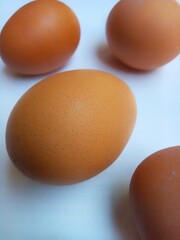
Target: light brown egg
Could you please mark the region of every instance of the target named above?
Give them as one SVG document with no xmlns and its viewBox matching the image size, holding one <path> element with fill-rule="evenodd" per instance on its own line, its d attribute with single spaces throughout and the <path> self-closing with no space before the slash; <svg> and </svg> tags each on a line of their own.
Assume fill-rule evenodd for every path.
<svg viewBox="0 0 180 240">
<path fill-rule="evenodd" d="M 23 74 L 34 75 L 48 73 L 64 66 L 73 54 L 78 45 L 80 37 L 80 28 L 78 20 L 74 13 L 68 6 L 61 2 L 53 0 L 38 0 L 36 1 L 32 1 L 21 8 L 10 18 L 2 29 L 0 47 L 1 56 L 5 64 L 15 72 Z"/>
<path fill-rule="evenodd" d="M 8 120 L 6 135 L 7 150 L 11 159 L 18 168 L 25 174 L 30 177 L 39 181 L 54 184 L 70 184 L 82 181 L 92 177 L 99 173 L 115 161 L 126 145 L 134 127 L 136 115 L 136 106 L 134 97 L 128 86 L 120 79 L 110 74 L 96 70 L 75 70 L 54 75 L 40 82 L 25 93 L 15 106 Z"/>
<path fill-rule="evenodd" d="M 136 225 L 142 240 L 180 240 L 180 146 L 170 148 L 164 149 L 153 154 L 147 158 L 139 165 L 135 171 L 131 180 L 130 189 L 130 199 L 133 213 Z"/>
<path fill-rule="evenodd" d="M 108 16 L 106 28 L 108 44 L 114 55 L 123 63 L 131 67 L 142 70 L 150 70 L 161 66 L 167 63 L 177 56 L 180 52 L 180 6 L 176 1 L 168 0 L 122 0 L 115 5 Z"/>
</svg>

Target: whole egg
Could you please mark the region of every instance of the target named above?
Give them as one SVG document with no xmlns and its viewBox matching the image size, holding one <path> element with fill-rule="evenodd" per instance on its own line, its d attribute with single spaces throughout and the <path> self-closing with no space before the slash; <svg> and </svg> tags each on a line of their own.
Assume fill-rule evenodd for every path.
<svg viewBox="0 0 180 240">
<path fill-rule="evenodd" d="M 108 44 L 113 54 L 123 63 L 133 68 L 144 70 L 150 70 L 161 66 L 167 63 L 177 56 L 180 52 L 180 6 L 176 1 L 168 0 L 121 0 L 112 9 L 108 17 L 106 26 L 107 38 Z"/>
<path fill-rule="evenodd" d="M 110 74 L 96 70 L 72 70 L 74 71 L 64 72 L 51 76 L 35 85 L 25 93 L 17 103 L 11 113 L 8 121 L 6 133 L 6 140 L 7 150 L 11 159 L 17 167 L 26 175 L 36 180 L 47 183 L 54 184 L 70 184 L 83 181 L 96 175 L 113 163 L 125 147 L 132 132 L 134 127 L 136 116 L 136 105 L 134 95 L 126 84 L 118 78 Z"/>
<path fill-rule="evenodd" d="M 78 45 L 80 37 L 80 26 L 77 18 L 73 11 L 64 3 L 54 0 L 36 0 L 38 1 L 33 1 L 25 5 L 12 15 L 3 28 L 1 33 L 0 50 L 2 59 L 6 65 L 14 71 L 21 74 L 35 75 L 47 73 L 55 70 L 64 66 L 70 58 L 76 49 Z"/>
</svg>

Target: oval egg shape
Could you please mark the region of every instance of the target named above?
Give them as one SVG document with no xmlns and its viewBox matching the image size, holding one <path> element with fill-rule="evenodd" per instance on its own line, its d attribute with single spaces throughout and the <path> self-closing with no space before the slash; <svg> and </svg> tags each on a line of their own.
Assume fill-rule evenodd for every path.
<svg viewBox="0 0 180 240">
<path fill-rule="evenodd" d="M 96 175 L 112 164 L 122 151 L 127 143 L 134 127 L 136 116 L 136 105 L 134 96 L 128 86 L 120 79 L 110 74 L 96 70 L 74 70 L 53 75 L 35 85 L 25 93 L 17 103 L 11 113 L 8 121 L 6 133 L 6 142 L 7 150 L 11 159 L 17 167 L 20 170 L 26 175 L 34 179 L 45 183 L 62 185 L 75 183 L 83 181 Z"/>
<path fill-rule="evenodd" d="M 80 26 L 77 18 L 73 11 L 68 6 L 61 2 L 54 0 L 40 0 L 36 1 L 33 1 L 25 5 L 12 15 L 3 28 L 1 33 L 0 50 L 2 59 L 7 66 L 17 73 L 31 75 L 36 75 L 51 72 L 64 66 L 70 58 L 76 49 L 78 45 L 80 37 Z"/>
<path fill-rule="evenodd" d="M 142 240 L 179 240 L 180 234 L 180 146 L 176 146 L 174 147 L 166 148 L 151 155 L 144 160 L 136 169 L 132 177 L 130 185 L 130 199 L 132 211 L 137 228 L 137 229 Z"/>
<path fill-rule="evenodd" d="M 180 22 L 180 6 L 176 1 L 168 0 L 122 0 L 115 5 L 108 16 L 106 27 L 107 39 L 108 44 L 112 52 L 117 58 L 119 60 L 130 67 L 141 70 L 152 70 L 166 64 L 176 57 L 180 52 L 180 32 L 179 28 Z"/>
</svg>

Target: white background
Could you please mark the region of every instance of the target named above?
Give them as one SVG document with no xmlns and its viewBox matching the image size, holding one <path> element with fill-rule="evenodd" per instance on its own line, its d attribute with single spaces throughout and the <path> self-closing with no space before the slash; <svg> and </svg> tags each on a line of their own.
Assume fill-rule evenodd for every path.
<svg viewBox="0 0 180 240">
<path fill-rule="evenodd" d="M 63 1 L 72 8 L 78 17 L 81 25 L 81 40 L 77 50 L 67 65 L 59 71 L 82 68 L 94 68 L 109 72 L 124 80 L 130 87 L 135 94 L 138 110 L 137 122 L 131 138 L 123 152 L 116 161 L 107 169 L 96 177 L 82 183 L 65 187 L 56 187 L 39 184 L 25 177 L 12 165 L 7 154 L 5 144 L 5 130 L 8 117 L 17 100 L 33 85 L 45 77 L 43 76 L 30 78 L 18 76 L 10 72 L 0 60 L 0 240 L 7 240 L 112 240 L 138 240 L 137 235 L 129 213 L 128 194 L 129 181 L 137 165 L 146 157 L 156 151 L 166 147 L 180 144 L 180 56 L 165 66 L 150 72 L 137 72 L 124 67 L 112 57 L 107 47 L 105 32 L 105 26 L 108 14 L 117 0 L 68 0 Z M 9 0 L 0 0 L 0 30 L 11 15 L 20 7 L 30 1 L 24 0 L 15 1 Z"/>
</svg>

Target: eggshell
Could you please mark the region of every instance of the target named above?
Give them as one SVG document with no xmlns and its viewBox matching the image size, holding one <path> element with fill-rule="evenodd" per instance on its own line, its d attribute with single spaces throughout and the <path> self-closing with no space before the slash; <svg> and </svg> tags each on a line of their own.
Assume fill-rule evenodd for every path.
<svg viewBox="0 0 180 240">
<path fill-rule="evenodd" d="M 13 15 L 6 23 L 2 30 L 0 46 L 1 57 L 6 65 L 16 72 L 23 74 L 35 75 L 42 74 L 53 71 L 64 66 L 73 54 L 78 45 L 80 37 L 80 26 L 77 18 L 72 10 L 68 6 L 61 2 L 53 0 L 36 0 L 38 1 L 33 1 L 25 5 L 16 12 Z"/>
<path fill-rule="evenodd" d="M 138 166 L 133 175 L 131 180 L 130 189 L 130 199 L 133 213 L 136 225 L 142 240 L 180 240 L 180 146 L 170 148 L 164 149 L 153 154 L 147 158 Z"/>
<path fill-rule="evenodd" d="M 161 66 L 167 63 L 177 56 L 180 52 L 180 6 L 176 1 L 168 0 L 122 0 L 115 5 L 108 16 L 106 27 L 107 38 L 108 44 L 114 55 L 123 63 L 131 67 L 142 70 L 150 70 Z"/>
<path fill-rule="evenodd" d="M 15 106 L 9 118 L 6 133 L 6 140 L 7 150 L 11 159 L 18 168 L 26 175 L 39 181 L 54 184 L 70 184 L 82 181 L 94 176 L 112 164 L 119 155 L 127 143 L 134 127 L 136 115 L 136 109 L 135 98 L 127 85 L 120 79 L 110 74 L 96 70 L 75 70 L 54 75 L 40 82 L 25 93 Z"/>
</svg>

